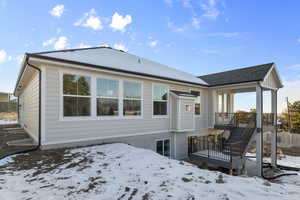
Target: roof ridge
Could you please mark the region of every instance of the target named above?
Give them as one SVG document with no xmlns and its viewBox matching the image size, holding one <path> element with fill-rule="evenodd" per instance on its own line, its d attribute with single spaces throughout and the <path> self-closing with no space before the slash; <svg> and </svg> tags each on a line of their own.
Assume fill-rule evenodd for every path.
<svg viewBox="0 0 300 200">
<path fill-rule="evenodd" d="M 248 67 L 244 67 L 231 70 L 224 71 L 222 72 L 218 72 L 210 74 L 203 75 L 199 76 L 196 76 L 199 78 L 207 76 L 221 74 L 223 73 L 236 71 L 243 70 L 256 67 L 267 65 L 274 65 L 274 62 L 272 62 L 268 63 L 262 64 L 250 66 Z"/>
<path fill-rule="evenodd" d="M 96 47 L 92 47 L 80 48 L 76 48 L 64 49 L 60 50 L 46 51 L 39 52 L 29 53 L 27 54 L 39 54 L 37 55 L 50 53 L 65 52 L 70 52 L 74 51 L 87 50 L 99 49 L 104 48 L 110 49 L 126 53 L 125 51 L 116 49 L 109 46 L 98 46 Z"/>
</svg>

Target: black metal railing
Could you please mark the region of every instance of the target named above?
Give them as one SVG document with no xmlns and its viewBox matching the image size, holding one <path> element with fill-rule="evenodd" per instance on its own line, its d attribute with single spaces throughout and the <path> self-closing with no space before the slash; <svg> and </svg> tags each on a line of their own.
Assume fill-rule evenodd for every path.
<svg viewBox="0 0 300 200">
<path fill-rule="evenodd" d="M 223 140 L 223 138 L 218 136 L 212 135 L 208 136 L 190 136 L 188 139 L 188 147 L 189 147 L 188 151 L 189 155 L 193 155 L 205 157 L 211 159 L 222 161 L 230 162 L 232 161 L 231 144 L 226 144 Z"/>
</svg>

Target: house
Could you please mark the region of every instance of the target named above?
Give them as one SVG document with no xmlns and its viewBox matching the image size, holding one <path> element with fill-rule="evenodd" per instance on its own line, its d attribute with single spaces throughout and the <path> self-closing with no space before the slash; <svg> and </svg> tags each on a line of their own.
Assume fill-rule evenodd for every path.
<svg viewBox="0 0 300 200">
<path fill-rule="evenodd" d="M 0 92 L 0 112 L 8 112 L 9 110 L 9 103 L 11 99 L 11 95 L 13 94 L 5 92 Z"/>
<path fill-rule="evenodd" d="M 244 155 L 252 140 L 256 140 L 258 174 L 262 166 L 262 129 L 265 122 L 273 126 L 272 142 L 272 163 L 276 164 L 276 108 L 277 90 L 283 86 L 274 63 L 266 64 L 198 77 L 129 53 L 107 47 L 96 47 L 94 48 L 73 49 L 26 54 L 24 58 L 15 88 L 14 93 L 19 99 L 19 122 L 41 149 L 115 142 L 124 142 L 135 146 L 154 150 L 162 155 L 178 159 L 189 157 L 197 161 L 215 164 L 232 169 L 240 169 L 244 163 Z M 234 113 L 234 93 L 256 91 L 256 114 L 240 116 Z M 264 90 L 272 90 L 272 113 L 269 118 L 265 118 L 262 109 Z M 227 138 L 221 138 L 217 135 L 211 135 L 212 128 L 229 133 Z"/>
</svg>

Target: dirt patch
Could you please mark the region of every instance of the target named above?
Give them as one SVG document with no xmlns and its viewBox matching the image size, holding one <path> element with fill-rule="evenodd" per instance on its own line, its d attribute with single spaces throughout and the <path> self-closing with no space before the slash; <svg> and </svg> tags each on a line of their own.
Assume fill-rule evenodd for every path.
<svg viewBox="0 0 300 200">
<path fill-rule="evenodd" d="M 4 120 L 13 121 L 17 120 L 17 113 L 15 112 L 0 112 L 0 120 Z"/>
<path fill-rule="evenodd" d="M 90 163 L 91 161 L 87 158 L 80 161 L 76 163 L 71 162 L 75 159 L 83 155 L 79 153 L 70 154 L 70 149 L 55 149 L 53 150 L 42 150 L 44 151 L 39 150 L 28 153 L 18 155 L 12 158 L 12 162 L 8 163 L 4 165 L 0 166 L 0 173 L 3 172 L 3 173 L 7 172 L 12 173 L 15 171 L 25 170 L 36 169 L 34 173 L 30 176 L 34 177 L 40 174 L 47 173 L 59 168 L 61 166 L 70 163 L 69 168 L 77 166 L 84 163 Z"/>
</svg>

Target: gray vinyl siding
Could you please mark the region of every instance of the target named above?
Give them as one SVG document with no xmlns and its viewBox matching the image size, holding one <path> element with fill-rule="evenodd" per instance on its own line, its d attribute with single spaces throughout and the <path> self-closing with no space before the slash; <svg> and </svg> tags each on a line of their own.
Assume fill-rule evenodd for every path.
<svg viewBox="0 0 300 200">
<path fill-rule="evenodd" d="M 188 105 L 193 105 L 194 100 L 180 99 L 180 122 L 179 120 L 180 126 L 180 130 L 187 130 L 194 129 L 194 123 L 196 123 L 192 120 L 194 120 L 194 109 L 193 109 L 190 111 L 189 112 L 185 110 L 185 106 Z"/>
<path fill-rule="evenodd" d="M 50 66 L 46 66 L 45 101 L 45 138 L 44 145 L 50 144 L 88 140 L 92 140 L 100 138 L 121 137 L 125 137 L 133 135 L 149 134 L 169 131 L 171 130 L 170 123 L 170 114 L 172 113 L 170 103 L 168 103 L 169 111 L 169 117 L 161 118 L 153 118 L 152 113 L 152 83 L 158 83 L 168 85 L 170 90 L 177 90 L 188 91 L 195 88 L 179 85 L 160 82 L 137 78 L 128 77 L 99 72 L 77 69 L 72 69 L 64 67 Z M 119 119 L 102 119 L 69 120 L 61 119 L 61 104 L 60 72 L 65 70 L 72 73 L 104 77 L 109 78 L 109 77 L 126 80 L 141 81 L 143 82 L 143 118 L 135 119 L 127 119 L 123 118 Z M 207 107 L 202 103 L 203 117 L 197 121 L 199 121 L 198 129 L 207 128 L 207 119 L 205 119 L 205 113 L 207 113 Z M 207 89 L 199 89 L 203 91 Z"/>
<path fill-rule="evenodd" d="M 19 122 L 35 141 L 36 142 L 38 142 L 39 128 L 39 77 L 37 71 L 36 73 L 35 71 L 30 80 L 25 87 L 20 95 L 19 100 L 20 106 L 21 106 L 19 111 L 20 115 Z"/>
</svg>

